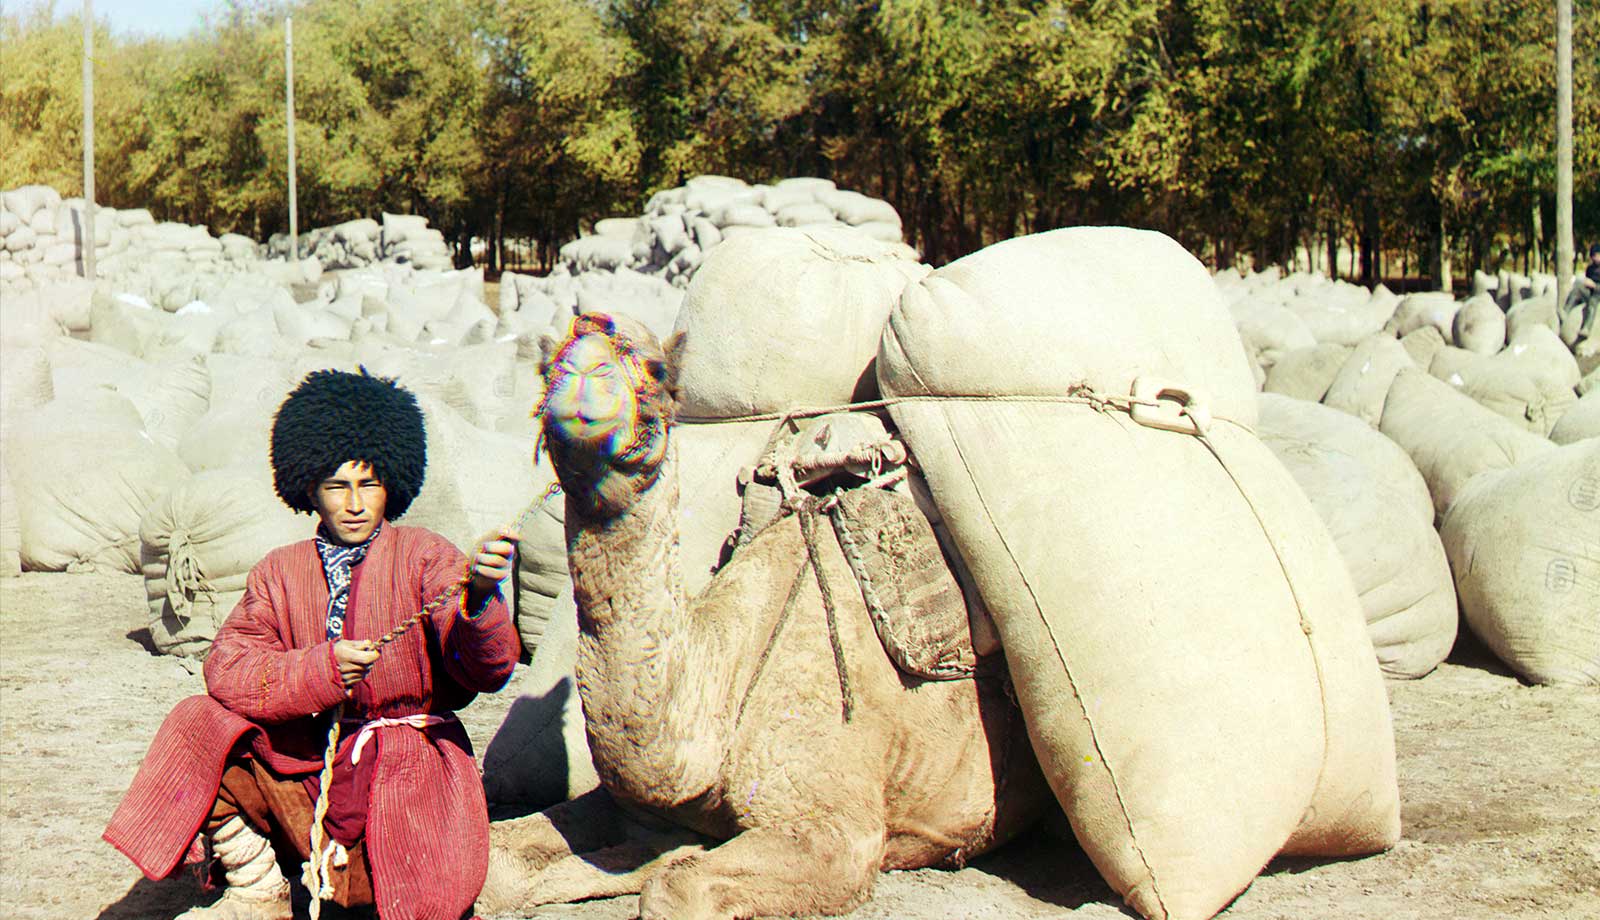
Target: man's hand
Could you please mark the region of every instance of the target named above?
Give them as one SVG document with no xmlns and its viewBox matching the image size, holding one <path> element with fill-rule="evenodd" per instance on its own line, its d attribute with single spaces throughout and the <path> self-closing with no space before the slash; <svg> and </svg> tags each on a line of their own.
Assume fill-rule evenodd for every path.
<svg viewBox="0 0 1600 920">
<path fill-rule="evenodd" d="M 516 542 L 521 540 L 521 534 L 509 527 L 500 527 L 484 536 L 479 542 L 474 554 L 471 578 L 469 582 L 469 600 L 477 600 L 494 591 L 500 582 L 511 575 L 513 566 L 512 561 Z"/>
<path fill-rule="evenodd" d="M 348 691 L 363 679 L 370 668 L 378 659 L 380 653 L 375 649 L 373 640 L 352 640 L 340 639 L 334 643 L 334 654 L 343 686 Z"/>
</svg>

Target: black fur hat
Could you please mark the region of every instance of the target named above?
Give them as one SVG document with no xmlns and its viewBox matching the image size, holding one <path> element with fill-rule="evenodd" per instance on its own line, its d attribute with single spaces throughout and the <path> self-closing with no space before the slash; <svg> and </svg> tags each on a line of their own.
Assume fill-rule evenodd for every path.
<svg viewBox="0 0 1600 920">
<path fill-rule="evenodd" d="M 276 412 L 271 437 L 271 461 L 277 494 L 291 509 L 314 514 L 309 492 L 348 461 L 369 463 L 387 491 L 385 519 L 392 520 L 402 516 L 423 485 L 426 467 L 426 440 L 423 416 L 414 395 L 388 378 L 374 377 L 362 366 L 359 374 L 325 369 L 309 373 Z"/>
</svg>

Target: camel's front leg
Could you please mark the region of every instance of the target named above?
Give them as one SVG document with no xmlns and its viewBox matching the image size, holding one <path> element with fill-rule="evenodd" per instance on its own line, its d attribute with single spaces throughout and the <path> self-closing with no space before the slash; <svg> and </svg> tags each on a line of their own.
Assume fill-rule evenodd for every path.
<svg viewBox="0 0 1600 920">
<path fill-rule="evenodd" d="M 881 815 L 856 814 L 819 808 L 816 817 L 781 826 L 751 828 L 712 850 L 672 862 L 644 883 L 640 904 L 640 920 L 730 920 L 760 916 L 785 916 L 845 913 L 862 903 L 869 895 L 884 857 L 884 827 Z"/>
</svg>

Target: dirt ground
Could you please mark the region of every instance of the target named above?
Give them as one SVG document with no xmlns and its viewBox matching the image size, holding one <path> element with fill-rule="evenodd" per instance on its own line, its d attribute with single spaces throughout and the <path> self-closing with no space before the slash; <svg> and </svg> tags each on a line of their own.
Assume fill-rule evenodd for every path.
<svg viewBox="0 0 1600 920">
<path fill-rule="evenodd" d="M 1463 643 L 1449 662 L 1423 681 L 1390 683 L 1404 808 L 1404 839 L 1392 853 L 1349 861 L 1278 860 L 1222 916 L 1230 918 L 1350 918 L 1356 920 L 1529 917 L 1592 920 L 1600 916 L 1600 690 L 1523 686 L 1475 645 Z M 0 918 L 169 918 L 210 899 L 189 876 L 149 883 L 99 836 L 166 712 L 179 698 L 204 691 L 200 676 L 148 650 L 141 579 L 134 575 L 29 575 L 0 583 Z M 959 873 L 930 870 L 883 875 L 872 901 L 850 916 L 859 919 L 1129 917 L 1076 847 L 1039 830 Z M 476 702 L 462 715 L 480 755 L 513 700 L 522 672 L 506 691 Z M 532 917 L 613 920 L 636 917 L 636 898 L 541 909 Z"/>
</svg>

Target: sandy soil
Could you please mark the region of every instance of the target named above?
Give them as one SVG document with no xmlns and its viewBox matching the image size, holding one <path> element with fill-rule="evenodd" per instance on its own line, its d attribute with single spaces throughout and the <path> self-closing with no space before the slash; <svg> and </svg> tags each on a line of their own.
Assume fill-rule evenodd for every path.
<svg viewBox="0 0 1600 920">
<path fill-rule="evenodd" d="M 1467 646 L 1421 682 L 1391 683 L 1405 822 L 1404 841 L 1390 854 L 1348 861 L 1279 860 L 1223 914 L 1230 918 L 1351 918 L 1355 920 L 1537 917 L 1584 920 L 1600 917 L 1600 690 L 1524 687 L 1475 646 Z M 0 918 L 168 918 L 210 899 L 189 876 L 151 883 L 98 837 L 169 707 L 184 696 L 204 691 L 200 677 L 147 649 L 141 579 L 128 575 L 27 575 L 0 583 Z M 1077 848 L 1039 830 L 962 872 L 920 871 L 882 875 L 874 898 L 853 918 L 1020 918 L 1129 916 Z M 463 716 L 480 754 L 515 697 L 521 669 L 509 689 L 472 705 Z M 636 917 L 636 898 L 541 909 L 534 917 L 612 920 Z"/>
</svg>

